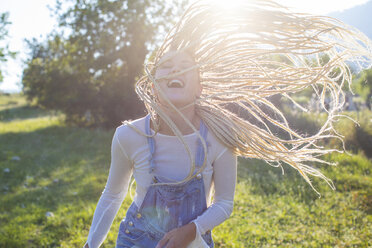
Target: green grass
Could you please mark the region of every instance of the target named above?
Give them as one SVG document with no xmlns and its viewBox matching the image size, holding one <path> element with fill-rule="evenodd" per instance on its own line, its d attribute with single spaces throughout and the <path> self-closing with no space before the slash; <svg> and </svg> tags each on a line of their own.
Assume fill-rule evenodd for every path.
<svg viewBox="0 0 372 248">
<path fill-rule="evenodd" d="M 106 182 L 109 169 L 111 140 L 114 130 L 88 129 L 78 128 L 64 125 L 64 115 L 54 112 L 49 112 L 27 105 L 23 96 L 19 95 L 0 96 L 0 247 L 82 247 L 87 237 L 92 218 L 97 202 Z M 278 168 L 273 168 L 258 160 L 239 159 L 238 181 L 236 191 L 234 211 L 231 217 L 212 232 L 217 247 L 370 247 L 372 238 L 372 161 L 360 152 L 351 156 L 344 154 L 334 154 L 327 156 L 327 160 L 338 162 L 338 166 L 321 168 L 324 173 L 333 180 L 337 191 L 332 190 L 322 180 L 313 179 L 314 185 L 322 195 L 321 199 L 299 175 L 296 171 L 284 165 L 285 174 Z M 114 247 L 119 223 L 131 201 L 127 196 L 102 247 Z M 53 212 L 53 217 L 47 217 L 46 212 Z M 20 160 L 13 160 L 16 155 Z"/>
</svg>

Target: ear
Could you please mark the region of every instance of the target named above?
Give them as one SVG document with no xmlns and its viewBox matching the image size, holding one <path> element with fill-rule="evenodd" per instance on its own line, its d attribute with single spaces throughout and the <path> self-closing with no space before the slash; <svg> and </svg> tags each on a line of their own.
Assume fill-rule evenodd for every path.
<svg viewBox="0 0 372 248">
<path fill-rule="evenodd" d="M 198 99 L 201 95 L 203 88 L 202 84 L 199 82 L 196 94 L 196 96 Z"/>
<path fill-rule="evenodd" d="M 202 86 L 200 78 L 201 78 L 199 66 L 197 69 L 197 74 L 198 80 L 197 78 L 198 82 L 198 86 L 196 94 L 196 96 L 198 99 L 201 95 L 203 88 L 203 86 Z"/>
</svg>

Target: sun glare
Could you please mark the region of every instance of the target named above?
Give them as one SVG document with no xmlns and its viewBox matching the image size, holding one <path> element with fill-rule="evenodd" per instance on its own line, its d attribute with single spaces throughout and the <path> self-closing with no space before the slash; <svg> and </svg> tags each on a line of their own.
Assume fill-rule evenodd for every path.
<svg viewBox="0 0 372 248">
<path fill-rule="evenodd" d="M 289 8 L 295 12 L 302 12 L 314 14 L 326 14 L 331 12 L 340 11 L 350 8 L 354 6 L 364 4 L 370 0 L 356 0 L 352 1 L 348 0 L 331 0 L 327 1 L 321 0 L 303 1 L 293 0 L 274 0 L 273 2 Z M 241 4 L 259 2 L 259 0 L 206 0 L 216 5 L 229 11 L 229 10 L 233 9 Z"/>
<path fill-rule="evenodd" d="M 213 3 L 217 6 L 224 9 L 229 10 L 230 10 L 237 7 L 242 4 L 248 2 L 252 2 L 252 0 L 215 0 L 211 1 Z"/>
</svg>

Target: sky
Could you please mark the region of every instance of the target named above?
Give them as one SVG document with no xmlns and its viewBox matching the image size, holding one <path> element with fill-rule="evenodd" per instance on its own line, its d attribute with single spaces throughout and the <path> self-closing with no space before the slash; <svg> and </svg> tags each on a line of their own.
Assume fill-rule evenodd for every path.
<svg viewBox="0 0 372 248">
<path fill-rule="evenodd" d="M 9 59 L 7 62 L 0 64 L 4 77 L 3 81 L 0 85 L 0 91 L 7 92 L 20 92 L 22 87 L 21 84 L 22 73 L 24 66 L 24 62 L 28 57 L 25 39 L 40 38 L 45 38 L 47 34 L 57 27 L 56 19 L 51 16 L 51 12 L 47 6 L 54 6 L 56 0 L 0 0 L 0 13 L 9 12 L 9 21 L 12 23 L 8 26 L 9 36 L 7 43 L 11 51 L 18 51 L 17 59 Z M 328 13 L 345 10 L 367 2 L 368 0 L 307 0 L 276 0 L 281 4 L 292 8 L 296 11 L 325 15 Z M 5 44 L 2 41 L 0 45 Z"/>
</svg>

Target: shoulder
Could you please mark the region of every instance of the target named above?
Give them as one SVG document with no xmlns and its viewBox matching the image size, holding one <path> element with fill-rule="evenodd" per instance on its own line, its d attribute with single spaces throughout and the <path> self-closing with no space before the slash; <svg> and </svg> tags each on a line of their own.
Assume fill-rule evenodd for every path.
<svg viewBox="0 0 372 248">
<path fill-rule="evenodd" d="M 212 163 L 217 160 L 225 153 L 231 153 L 232 155 L 232 151 L 224 144 L 219 140 L 213 132 L 209 131 L 208 134 L 207 138 L 208 146 L 210 150 L 211 159 Z"/>
<path fill-rule="evenodd" d="M 130 154 L 136 150 L 137 148 L 146 144 L 146 137 L 140 133 L 145 133 L 145 117 L 141 117 L 143 118 L 135 119 L 137 120 L 126 121 L 121 125 L 116 128 L 114 136 L 123 148 L 124 149 Z"/>
<path fill-rule="evenodd" d="M 138 119 L 132 120 L 124 121 L 121 125 L 117 127 L 115 132 L 116 134 L 119 138 L 123 136 L 129 135 L 133 135 L 135 133 L 140 133 L 137 131 L 144 132 L 145 132 L 145 117 L 143 117 Z"/>
</svg>

